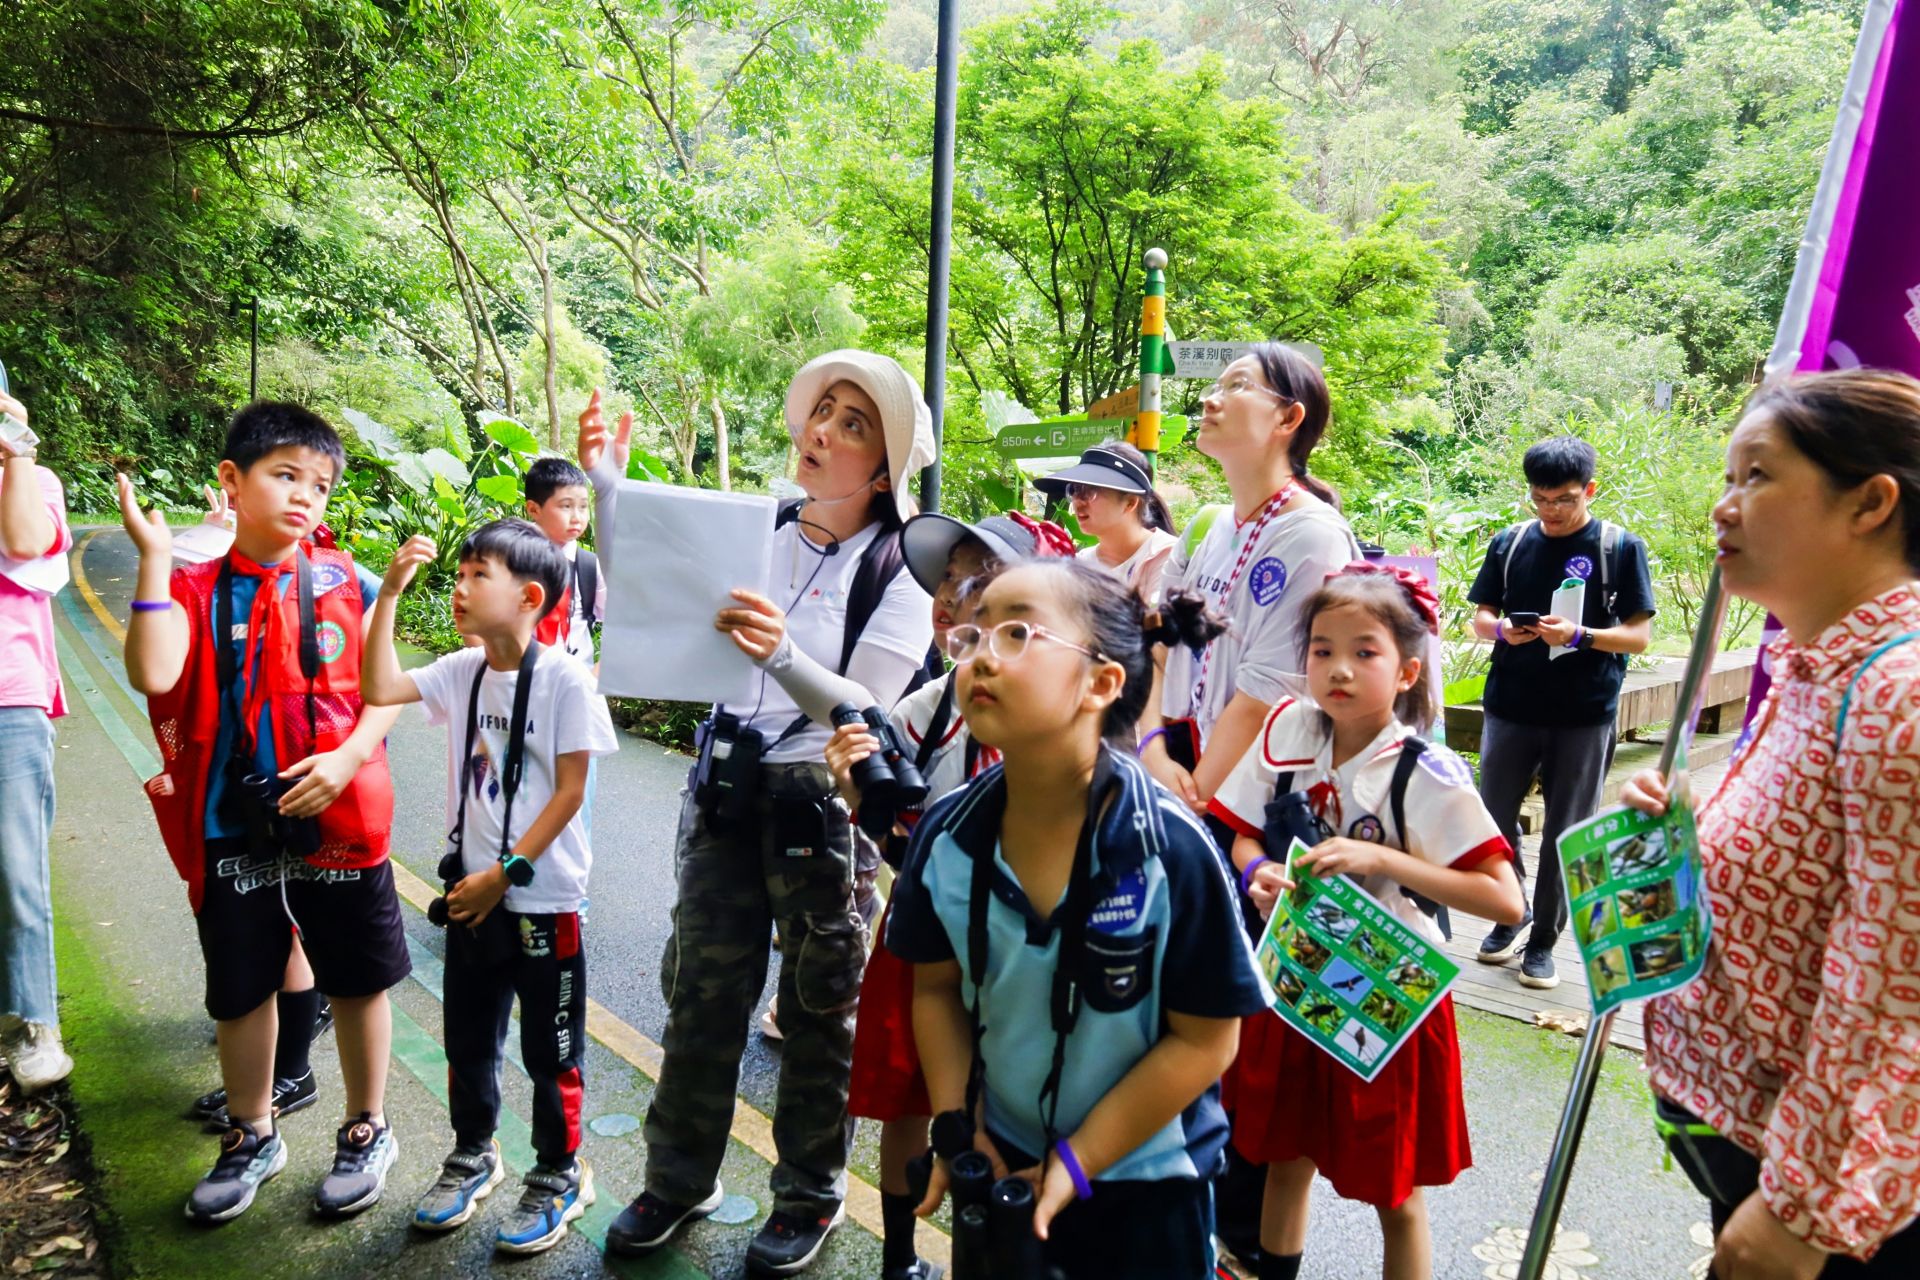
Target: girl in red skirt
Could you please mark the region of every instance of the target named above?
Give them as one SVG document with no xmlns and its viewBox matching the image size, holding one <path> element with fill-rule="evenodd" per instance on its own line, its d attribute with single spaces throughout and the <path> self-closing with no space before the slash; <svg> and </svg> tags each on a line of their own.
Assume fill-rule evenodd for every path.
<svg viewBox="0 0 1920 1280">
<path fill-rule="evenodd" d="M 1518 923 L 1525 909 L 1508 846 L 1478 797 L 1469 767 L 1442 746 L 1414 746 L 1410 771 L 1401 764 L 1409 739 L 1434 716 L 1422 658 L 1437 627 L 1437 603 L 1423 578 L 1358 562 L 1330 575 L 1302 609 L 1301 642 L 1312 701 L 1282 700 L 1268 715 L 1262 732 L 1212 800 L 1211 811 L 1237 831 L 1232 855 L 1244 889 L 1264 915 L 1293 884 L 1283 871 L 1286 851 L 1262 846 L 1264 811 L 1277 790 L 1306 792 L 1326 837 L 1297 863 L 1315 875 L 1346 874 L 1411 928 L 1439 942 L 1435 924 L 1409 894 L 1497 921 Z M 1471 1164 L 1451 999 L 1440 1002 L 1370 1083 L 1297 1033 L 1271 1011 L 1248 1019 L 1228 1086 L 1235 1109 L 1234 1144 L 1246 1159 L 1269 1164 L 1261 1224 L 1261 1280 L 1293 1280 L 1301 1267 L 1313 1174 L 1323 1172 L 1342 1196 L 1373 1205 L 1382 1222 L 1387 1280 L 1423 1280 L 1431 1274 L 1431 1243 L 1422 1187 L 1447 1184 Z M 1395 830 L 1395 789 L 1407 830 Z"/>
<path fill-rule="evenodd" d="M 913 1241 L 919 1195 L 909 1185 L 908 1164 L 927 1150 L 931 1108 L 912 1033 L 913 969 L 883 946 L 887 917 L 881 916 L 859 994 L 849 1098 L 849 1115 L 882 1122 L 880 1157 L 883 1210 L 883 1280 L 929 1280 L 938 1270 L 917 1256 Z M 1072 554 L 1072 540 L 1060 526 L 1011 515 L 990 517 L 970 526 L 943 515 L 925 514 L 909 520 L 901 538 L 908 570 L 932 597 L 936 647 L 944 654 L 947 632 L 956 624 L 970 621 L 981 590 L 1002 568 L 1036 556 Z M 889 717 L 929 787 L 927 805 L 999 761 L 999 752 L 971 740 L 955 698 L 952 672 L 901 699 Z M 826 748 L 826 758 L 847 804 L 857 812 L 862 798 L 852 779 L 852 767 L 878 749 L 877 740 L 860 725 L 839 727 Z M 897 872 L 905 845 L 904 828 L 917 816 L 910 813 L 882 853 Z"/>
</svg>

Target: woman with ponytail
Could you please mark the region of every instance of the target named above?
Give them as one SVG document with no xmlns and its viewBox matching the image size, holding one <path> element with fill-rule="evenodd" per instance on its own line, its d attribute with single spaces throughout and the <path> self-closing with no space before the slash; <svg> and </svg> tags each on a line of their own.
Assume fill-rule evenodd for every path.
<svg viewBox="0 0 1920 1280">
<path fill-rule="evenodd" d="M 1088 448 L 1075 466 L 1037 480 L 1035 486 L 1054 500 L 1066 499 L 1081 530 L 1098 540 L 1095 546 L 1078 551 L 1079 559 L 1114 574 L 1144 601 L 1155 600 L 1168 558 L 1177 539 L 1167 504 L 1154 488 L 1152 472 L 1145 455 L 1132 445 L 1116 441 Z"/>
</svg>

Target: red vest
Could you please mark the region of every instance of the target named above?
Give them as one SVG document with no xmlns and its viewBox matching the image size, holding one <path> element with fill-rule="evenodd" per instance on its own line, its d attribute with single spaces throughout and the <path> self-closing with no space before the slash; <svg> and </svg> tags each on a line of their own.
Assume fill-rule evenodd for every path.
<svg viewBox="0 0 1920 1280">
<path fill-rule="evenodd" d="M 225 558 L 173 570 L 171 596 L 186 609 L 190 629 L 189 652 L 180 678 L 169 692 L 148 697 L 148 710 L 164 767 L 145 785 L 169 853 L 188 888 L 192 909 L 199 910 L 204 880 L 205 813 L 210 771 L 225 763 L 214 759 L 220 715 L 213 614 L 215 590 Z M 363 606 L 351 556 L 344 551 L 304 546 L 313 567 L 316 636 L 321 663 L 312 687 L 312 732 L 307 711 L 308 683 L 299 665 L 299 594 L 291 583 L 276 603 L 283 612 L 283 643 L 260 657 L 255 679 L 264 679 L 277 759 L 283 769 L 309 756 L 338 748 L 354 731 L 363 709 L 359 691 Z M 393 787 L 383 742 L 338 798 L 318 816 L 322 846 L 307 862 L 323 870 L 376 867 L 388 856 L 393 810 Z"/>
</svg>

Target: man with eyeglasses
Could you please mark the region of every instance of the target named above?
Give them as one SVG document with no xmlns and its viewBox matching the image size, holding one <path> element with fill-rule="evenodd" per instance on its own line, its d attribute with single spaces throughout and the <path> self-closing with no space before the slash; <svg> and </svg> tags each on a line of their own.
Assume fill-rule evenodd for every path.
<svg viewBox="0 0 1920 1280">
<path fill-rule="evenodd" d="M 1645 544 L 1630 532 L 1591 516 L 1596 456 L 1591 444 L 1570 436 L 1541 441 L 1527 450 L 1522 463 L 1536 517 L 1502 531 L 1493 540 L 1468 596 L 1475 605 L 1474 632 L 1495 645 L 1485 691 L 1480 790 L 1483 801 L 1511 845 L 1523 880 L 1518 821 L 1520 805 L 1537 776 L 1545 799 L 1545 817 L 1531 913 L 1518 926 L 1495 926 L 1481 943 L 1477 959 L 1496 965 L 1521 952 L 1520 984 L 1541 990 L 1558 985 L 1551 949 L 1568 922 L 1568 902 L 1556 846 L 1561 832 L 1598 810 L 1614 748 L 1616 708 L 1630 654 L 1644 652 L 1650 640 L 1654 603 Z M 1578 589 L 1583 601 L 1578 617 L 1560 617 L 1552 611 L 1556 592 Z"/>
</svg>

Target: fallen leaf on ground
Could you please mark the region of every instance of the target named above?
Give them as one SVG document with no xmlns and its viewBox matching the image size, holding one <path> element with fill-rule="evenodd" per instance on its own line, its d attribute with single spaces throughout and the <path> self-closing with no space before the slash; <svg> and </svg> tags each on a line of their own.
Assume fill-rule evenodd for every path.
<svg viewBox="0 0 1920 1280">
<path fill-rule="evenodd" d="M 1583 1036 L 1590 1023 L 1586 1014 L 1571 1014 L 1555 1011 L 1537 1011 L 1534 1016 L 1535 1025 L 1547 1029 L 1558 1031 L 1573 1036 Z"/>
</svg>

